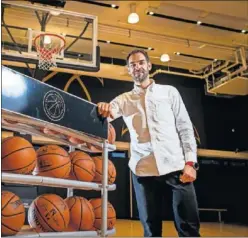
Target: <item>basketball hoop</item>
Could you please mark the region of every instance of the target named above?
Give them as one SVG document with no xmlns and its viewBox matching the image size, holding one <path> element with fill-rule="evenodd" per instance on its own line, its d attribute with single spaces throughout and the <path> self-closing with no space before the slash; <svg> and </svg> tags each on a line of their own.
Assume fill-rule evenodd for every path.
<svg viewBox="0 0 248 238">
<path fill-rule="evenodd" d="M 61 36 L 56 34 L 45 33 L 41 33 L 34 38 L 34 45 L 37 51 L 38 55 L 39 62 L 38 67 L 41 69 L 45 70 L 49 70 L 53 67 L 57 67 L 56 63 L 56 59 L 65 46 L 65 41 L 64 37 Z"/>
</svg>

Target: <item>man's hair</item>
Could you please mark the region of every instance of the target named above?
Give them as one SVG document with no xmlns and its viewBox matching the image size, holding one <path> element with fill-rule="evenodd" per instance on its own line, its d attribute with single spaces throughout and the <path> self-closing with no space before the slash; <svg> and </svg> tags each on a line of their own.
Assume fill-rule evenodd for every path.
<svg viewBox="0 0 248 238">
<path fill-rule="evenodd" d="M 145 57 L 147 61 L 147 62 L 151 62 L 150 61 L 149 57 L 146 51 L 138 49 L 131 51 L 128 55 L 126 61 L 127 66 L 129 62 L 129 59 L 131 56 L 132 55 L 139 53 L 143 54 Z"/>
</svg>

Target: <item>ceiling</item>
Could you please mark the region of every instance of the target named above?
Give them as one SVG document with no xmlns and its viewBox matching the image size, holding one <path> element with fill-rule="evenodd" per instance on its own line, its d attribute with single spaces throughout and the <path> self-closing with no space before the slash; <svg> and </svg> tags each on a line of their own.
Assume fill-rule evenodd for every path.
<svg viewBox="0 0 248 238">
<path fill-rule="evenodd" d="M 212 75 L 221 71 L 221 75 L 226 76 L 219 80 L 217 89 L 213 93 L 248 95 L 248 74 L 246 62 L 248 61 L 248 1 L 92 1 L 86 2 L 82 0 L 72 1 L 67 0 L 63 10 L 72 11 L 73 16 L 69 17 L 69 21 L 61 16 L 52 16 L 47 25 L 47 31 L 57 33 L 63 33 L 77 37 L 87 24 L 76 16 L 76 12 L 98 16 L 98 42 L 101 56 L 113 59 L 107 62 L 101 63 L 100 71 L 95 73 L 84 71 L 57 68 L 53 68 L 54 71 L 108 78 L 132 81 L 123 64 L 116 63 L 115 58 L 125 60 L 129 52 L 138 47 L 142 47 L 147 50 L 153 64 L 160 65 L 164 73 L 177 74 L 196 78 L 208 80 L 209 87 L 208 92 L 215 85 L 211 80 Z M 31 28 L 40 31 L 40 24 L 35 13 L 28 9 L 21 12 L 10 7 L 4 17 L 6 24 L 26 29 Z M 11 32 L 19 44 L 27 44 L 27 31 L 13 28 Z M 131 4 L 135 4 L 140 20 L 137 24 L 131 24 L 126 21 L 130 12 Z M 82 49 L 91 49 L 89 41 L 80 40 L 72 46 L 72 51 L 80 54 Z M 2 27 L 2 41 L 12 41 L 4 27 Z M 169 62 L 161 62 L 159 57 L 163 54 L 167 54 L 171 57 Z M 116 4 L 118 9 L 96 5 L 91 3 Z M 92 33 L 92 27 L 89 27 L 82 37 L 89 37 Z M 237 76 L 242 76 L 227 86 L 227 81 Z M 31 2 L 24 1 L 4 1 L 30 4 Z M 66 37 L 67 44 L 71 43 L 74 39 Z M 3 61 L 3 64 L 13 65 L 13 62 Z M 155 12 L 154 16 L 148 15 L 148 11 Z M 16 66 L 21 63 L 14 62 Z M 163 17 L 156 17 L 156 14 Z M 198 21 L 203 23 L 198 25 Z M 242 34 L 242 30 L 247 31 Z M 154 72 L 159 72 L 160 68 Z"/>
<path fill-rule="evenodd" d="M 171 16 L 188 20 L 199 21 L 206 23 L 229 28 L 248 30 L 248 1 L 100 1 L 100 2 L 119 5 L 118 10 L 75 1 L 67 1 L 65 8 L 67 10 L 76 11 L 98 16 L 99 26 L 98 38 L 101 40 L 108 40 L 116 42 L 154 48 L 149 54 L 153 63 L 172 66 L 179 68 L 198 70 L 212 63 L 210 59 L 234 60 L 234 49 L 244 46 L 248 50 L 248 34 L 239 33 L 188 23 L 145 15 L 148 10 L 161 14 Z M 99 43 L 101 50 L 101 55 L 111 57 L 124 59 L 133 48 L 129 47 L 113 45 L 105 43 Z M 136 24 L 128 24 L 127 19 L 130 12 L 130 4 L 136 3 L 136 10 L 141 20 Z M 161 63 L 160 56 L 165 53 L 169 54 L 171 61 L 168 63 Z M 177 55 L 173 52 L 179 52 L 189 56 Z M 198 58 L 194 56 L 199 57 L 209 58 L 209 60 Z"/>
<path fill-rule="evenodd" d="M 104 41 L 111 41 L 117 43 L 139 46 L 147 48 L 151 47 L 155 50 L 149 50 L 149 55 L 153 64 L 157 64 L 190 70 L 199 70 L 211 64 L 214 59 L 235 61 L 234 52 L 238 47 L 245 47 L 246 52 L 248 49 L 248 34 L 238 33 L 195 24 L 197 21 L 222 27 L 248 30 L 248 1 L 96 1 L 108 4 L 114 4 L 120 7 L 116 9 L 85 3 L 79 0 L 77 1 L 66 1 L 64 9 L 66 10 L 98 16 L 98 39 Z M 134 47 L 98 42 L 101 49 L 101 56 L 123 59 L 125 59 L 127 55 Z M 39 24 L 37 20 L 28 16 L 24 19 L 25 14 L 16 14 L 6 21 L 8 24 L 13 25 L 30 27 L 39 29 Z M 137 24 L 128 24 L 127 19 L 130 12 L 130 4 L 135 4 L 140 20 Z M 160 14 L 165 15 L 195 22 L 195 23 L 186 23 L 181 21 L 155 17 L 146 14 L 148 10 Z M 164 63 L 160 61 L 160 56 L 164 53 L 169 54 L 171 61 Z M 57 27 L 53 31 L 60 31 L 68 34 L 69 28 Z M 174 53 L 181 52 L 180 56 Z M 53 17 L 53 23 L 57 17 Z M 79 31 L 74 35 L 79 35 Z M 22 32 L 22 38 L 25 32 Z"/>
</svg>

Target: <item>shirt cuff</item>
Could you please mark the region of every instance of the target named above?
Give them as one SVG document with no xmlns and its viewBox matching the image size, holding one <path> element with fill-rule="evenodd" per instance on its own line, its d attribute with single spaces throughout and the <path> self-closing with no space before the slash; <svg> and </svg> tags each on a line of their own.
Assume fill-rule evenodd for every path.
<svg viewBox="0 0 248 238">
<path fill-rule="evenodd" d="M 185 155 L 185 161 L 188 162 L 188 161 L 197 162 L 197 154 L 192 152 L 187 152 Z"/>
</svg>

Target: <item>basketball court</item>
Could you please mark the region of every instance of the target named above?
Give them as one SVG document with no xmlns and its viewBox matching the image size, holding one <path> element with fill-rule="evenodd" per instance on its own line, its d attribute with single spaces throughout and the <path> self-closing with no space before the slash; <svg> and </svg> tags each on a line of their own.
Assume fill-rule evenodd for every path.
<svg viewBox="0 0 248 238">
<path fill-rule="evenodd" d="M 225 179 L 230 183 L 232 175 L 236 183 L 242 187 L 247 178 L 248 160 L 248 149 L 243 132 L 247 129 L 246 115 L 239 113 L 239 109 L 245 112 L 248 92 L 247 64 L 248 56 L 248 4 L 232 1 L 225 6 L 219 2 L 211 6 L 203 2 L 143 1 L 67 1 L 63 0 L 49 1 L 5 1 L 1 2 L 2 10 L 2 192 L 2 235 L 8 236 L 33 237 L 47 236 L 74 237 L 143 237 L 143 229 L 139 221 L 131 176 L 128 166 L 130 155 L 130 141 L 127 128 L 120 122 L 109 123 L 98 115 L 96 103 L 102 100 L 110 101 L 125 89 L 131 88 L 132 80 L 127 71 L 125 58 L 132 49 L 142 49 L 148 53 L 154 66 L 149 76 L 162 83 L 160 76 L 167 75 L 169 84 L 174 81 L 179 82 L 184 77 L 179 87 L 183 91 L 183 96 L 188 95 L 187 106 L 191 104 L 190 114 L 194 119 L 194 132 L 199 148 L 197 152 L 203 168 L 200 172 L 200 181 L 196 186 L 200 201 L 199 210 L 201 220 L 201 236 L 248 236 L 248 224 L 243 214 L 248 210 L 245 200 L 248 196 L 247 188 L 239 190 L 235 184 L 229 192 Z M 167 213 L 163 220 L 163 236 L 173 237 L 178 236 L 171 213 L 166 204 L 161 209 Z M 221 121 L 214 123 L 223 108 L 226 118 L 231 113 L 229 124 L 224 128 Z M 127 15 L 137 12 L 140 16 L 141 25 L 126 22 Z M 227 197 L 236 190 L 241 206 Z M 219 108 L 213 109 L 205 104 L 206 97 L 211 98 L 212 107 L 219 103 Z M 223 136 L 215 137 L 215 132 L 219 127 Z M 204 114 L 200 103 L 210 111 Z M 235 109 L 229 113 L 229 104 Z M 204 25 L 205 18 L 209 21 L 208 25 Z M 210 197 L 204 200 L 205 192 Z M 212 175 L 217 177 L 213 180 L 209 179 Z M 162 52 L 167 53 L 162 60 Z M 26 159 L 17 161 L 17 157 Z M 223 165 L 223 170 L 216 168 Z M 226 147 L 225 140 L 230 141 Z"/>
</svg>

